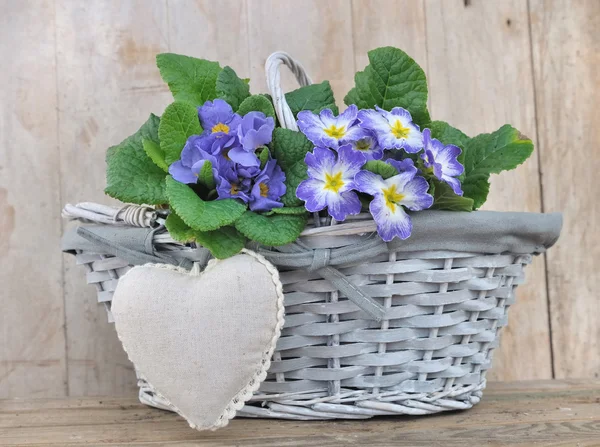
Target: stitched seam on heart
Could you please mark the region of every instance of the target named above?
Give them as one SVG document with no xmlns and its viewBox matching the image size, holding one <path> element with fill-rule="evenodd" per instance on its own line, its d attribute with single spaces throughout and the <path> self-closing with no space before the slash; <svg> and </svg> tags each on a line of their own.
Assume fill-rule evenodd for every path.
<svg viewBox="0 0 600 447">
<path fill-rule="evenodd" d="M 283 288 L 277 268 L 261 255 L 246 249 L 240 251 L 254 258 L 265 267 L 270 274 L 277 293 L 276 312 L 277 323 L 270 341 L 265 348 L 259 367 L 247 384 L 232 398 L 214 424 L 207 429 L 215 430 L 226 426 L 229 422 L 259 388 L 261 384 L 265 379 L 271 363 L 271 359 L 284 324 L 284 299 Z M 189 421 L 185 415 L 167 398 L 158 391 L 146 380 L 148 387 L 174 411 L 184 418 L 192 428 L 198 429 L 196 425 Z M 146 267 L 151 267 L 169 270 L 189 275 L 190 271 L 180 267 L 167 264 L 148 264 L 133 267 L 130 271 Z M 219 260 L 214 259 L 209 261 L 202 273 L 206 272 L 219 263 Z M 125 351 L 129 357 L 130 356 L 117 330 L 117 335 Z M 142 377 L 146 378 L 142 371 L 137 371 Z"/>
</svg>

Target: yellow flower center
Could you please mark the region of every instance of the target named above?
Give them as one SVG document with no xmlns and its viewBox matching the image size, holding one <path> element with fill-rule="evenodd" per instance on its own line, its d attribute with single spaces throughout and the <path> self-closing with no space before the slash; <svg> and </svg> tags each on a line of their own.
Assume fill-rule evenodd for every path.
<svg viewBox="0 0 600 447">
<path fill-rule="evenodd" d="M 345 136 L 346 132 L 346 127 L 344 126 L 340 126 L 338 127 L 334 125 L 332 125 L 328 128 L 324 129 L 325 133 L 329 136 L 336 139 L 339 139 Z"/>
<path fill-rule="evenodd" d="M 362 151 L 367 151 L 371 148 L 371 144 L 369 140 L 367 139 L 362 139 L 358 141 L 357 141 L 355 146 L 357 150 Z"/>
<path fill-rule="evenodd" d="M 260 194 L 262 197 L 266 197 L 268 196 L 269 188 L 265 183 L 260 183 L 259 186 Z"/>
<path fill-rule="evenodd" d="M 325 174 L 325 189 L 333 192 L 338 193 L 340 189 L 344 186 L 344 182 L 342 178 L 342 171 L 332 175 L 328 173 Z"/>
<path fill-rule="evenodd" d="M 226 124 L 222 123 L 217 123 L 216 125 L 212 127 L 211 132 L 213 133 L 222 132 L 228 134 L 230 129 Z"/>
<path fill-rule="evenodd" d="M 386 205 L 392 212 L 395 212 L 397 205 L 404 199 L 404 195 L 396 191 L 396 184 L 392 184 L 389 188 L 386 188 L 382 190 L 385 199 Z"/>
<path fill-rule="evenodd" d="M 230 190 L 230 194 L 233 195 L 238 194 L 240 190 L 240 189 L 239 185 L 235 184 L 232 184 Z"/>
<path fill-rule="evenodd" d="M 399 119 L 398 119 L 392 124 L 390 124 L 391 131 L 394 136 L 399 139 L 402 138 L 407 138 L 409 134 L 410 130 L 409 128 L 403 126 L 403 125 Z"/>
</svg>

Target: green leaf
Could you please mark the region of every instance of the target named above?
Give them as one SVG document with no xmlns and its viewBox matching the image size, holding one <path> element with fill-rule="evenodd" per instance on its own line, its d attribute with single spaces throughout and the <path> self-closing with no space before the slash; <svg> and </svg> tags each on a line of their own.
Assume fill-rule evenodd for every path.
<svg viewBox="0 0 600 447">
<path fill-rule="evenodd" d="M 202 129 L 200 125 L 197 108 L 185 102 L 174 102 L 167 107 L 162 115 L 158 131 L 160 142 L 160 146 L 165 154 L 165 161 L 169 165 L 180 158 L 181 152 L 188 138 L 193 135 L 198 135 L 202 133 Z"/>
<path fill-rule="evenodd" d="M 199 182 L 205 186 L 210 190 L 215 189 L 216 185 L 213 174 L 212 163 L 207 159 L 203 164 L 198 177 Z"/>
<path fill-rule="evenodd" d="M 425 74 L 419 65 L 403 51 L 392 47 L 383 47 L 368 52 L 370 64 L 361 72 L 355 74 L 355 86 L 343 100 L 347 105 L 356 104 L 359 109 L 372 108 L 376 105 L 388 111 L 395 107 L 403 107 L 411 113 L 413 121 L 422 126 L 431 121 L 427 108 L 427 84 Z"/>
<path fill-rule="evenodd" d="M 462 179 L 462 183 L 465 196 L 474 199 L 474 209 L 478 208 L 486 201 L 489 190 L 489 174 L 496 173 L 513 169 L 524 162 L 533 152 L 533 142 L 510 125 L 504 125 L 498 130 L 490 134 L 481 134 L 469 140 L 465 145 L 463 161 L 465 169 Z"/>
<path fill-rule="evenodd" d="M 268 246 L 275 246 L 288 244 L 296 240 L 305 227 L 307 220 L 307 215 L 280 215 L 264 216 L 247 210 L 235 223 L 237 229 L 248 238 L 261 244 Z"/>
<path fill-rule="evenodd" d="M 211 231 L 221 227 L 231 224 L 245 212 L 246 206 L 234 199 L 229 199 L 210 201 L 203 201 L 188 185 L 177 182 L 171 176 L 167 176 L 166 183 L 166 190 L 170 205 L 186 224 L 195 230 L 204 231 Z"/>
<path fill-rule="evenodd" d="M 467 197 L 456 195 L 448 184 L 441 182 L 436 179 L 433 179 L 433 190 L 434 202 L 432 209 L 456 211 L 472 211 L 474 203 L 473 200 Z"/>
<path fill-rule="evenodd" d="M 264 168 L 264 167 L 269 160 L 270 156 L 270 153 L 268 148 L 266 147 L 264 148 L 263 148 L 259 155 L 260 165 L 261 169 Z"/>
<path fill-rule="evenodd" d="M 285 207 L 296 207 L 304 205 L 304 201 L 296 197 L 296 189 L 300 183 L 308 178 L 307 170 L 307 166 L 304 160 L 299 160 L 290 168 L 284 171 L 286 175 L 285 186 L 286 184 L 286 193 L 280 198 Z"/>
<path fill-rule="evenodd" d="M 427 126 L 431 131 L 432 137 L 439 140 L 445 145 L 454 145 L 463 148 L 470 138 L 461 131 L 455 128 L 443 121 L 433 121 Z"/>
<path fill-rule="evenodd" d="M 224 259 L 232 256 L 240 252 L 244 247 L 247 239 L 232 226 L 225 226 L 216 230 L 204 232 L 194 232 L 195 238 L 198 243 L 208 249 L 216 259 Z"/>
<path fill-rule="evenodd" d="M 334 115 L 338 115 L 339 111 L 335 101 L 332 89 L 329 81 L 323 81 L 322 83 L 305 86 L 290 92 L 285 95 L 286 100 L 295 117 L 300 110 L 309 110 L 314 113 L 318 113 L 322 110 L 327 108 L 331 109 Z"/>
<path fill-rule="evenodd" d="M 238 77 L 234 70 L 227 65 L 218 75 L 216 82 L 216 92 L 218 97 L 230 104 L 233 110 L 237 110 L 242 102 L 251 95 L 250 94 L 248 83 Z"/>
<path fill-rule="evenodd" d="M 168 172 L 169 167 L 165 160 L 165 156 L 164 152 L 160 147 L 160 145 L 151 140 L 143 139 L 142 142 L 144 150 L 148 156 L 155 164 L 166 172 Z"/>
<path fill-rule="evenodd" d="M 187 102 L 195 106 L 203 105 L 205 101 L 214 99 L 216 96 L 216 82 L 221 69 L 218 63 L 171 53 L 163 53 L 156 56 L 158 67 L 162 78 L 168 85 L 172 93 L 175 100 Z"/>
<path fill-rule="evenodd" d="M 288 207 L 274 208 L 266 215 L 277 214 L 297 215 L 309 213 L 308 212 L 304 206 L 299 206 L 297 207 Z"/>
<path fill-rule="evenodd" d="M 107 169 L 107 186 L 104 193 L 123 202 L 142 204 L 164 204 L 168 202 L 165 192 L 165 172 L 152 161 L 145 152 L 143 145 L 144 139 L 158 145 L 158 129 L 160 118 L 151 114 L 145 124 L 134 134 L 116 146 L 109 148 L 106 155 Z"/>
<path fill-rule="evenodd" d="M 237 110 L 237 113 L 242 116 L 246 114 L 251 111 L 258 111 L 263 112 L 266 116 L 270 116 L 275 118 L 275 111 L 272 104 L 266 96 L 258 94 L 260 95 L 253 95 L 248 97 L 242 102 Z"/>
<path fill-rule="evenodd" d="M 384 179 L 387 179 L 394 176 L 398 174 L 398 170 L 391 165 L 381 160 L 371 160 L 366 163 L 363 168 L 364 169 L 379 175 Z"/>
<path fill-rule="evenodd" d="M 489 193 L 490 188 L 489 175 L 481 175 L 477 176 L 472 176 L 462 181 L 463 197 L 472 198 L 473 202 L 473 210 L 479 209 L 485 202 Z"/>
<path fill-rule="evenodd" d="M 303 133 L 283 128 L 274 128 L 273 137 L 271 145 L 274 159 L 277 159 L 278 163 L 284 171 L 291 167 L 297 162 L 304 159 L 307 153 L 314 148 L 314 144 L 309 141 Z"/>
<path fill-rule="evenodd" d="M 189 227 L 172 209 L 165 222 L 165 225 L 169 233 L 174 240 L 185 243 L 190 242 L 195 240 L 194 230 Z"/>
</svg>

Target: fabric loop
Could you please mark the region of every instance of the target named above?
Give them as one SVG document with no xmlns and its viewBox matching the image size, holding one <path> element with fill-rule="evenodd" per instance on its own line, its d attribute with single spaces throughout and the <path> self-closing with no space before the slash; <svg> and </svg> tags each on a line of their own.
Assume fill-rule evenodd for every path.
<svg viewBox="0 0 600 447">
<path fill-rule="evenodd" d="M 311 272 L 319 270 L 329 265 L 330 260 L 331 256 L 331 249 L 317 249 L 313 251 L 313 256 L 311 265 L 306 269 Z"/>
</svg>

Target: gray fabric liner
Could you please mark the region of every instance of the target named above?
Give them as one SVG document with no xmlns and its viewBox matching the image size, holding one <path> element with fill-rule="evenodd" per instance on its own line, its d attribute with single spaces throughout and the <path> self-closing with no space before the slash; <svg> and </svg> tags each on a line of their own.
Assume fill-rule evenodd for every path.
<svg viewBox="0 0 600 447">
<path fill-rule="evenodd" d="M 366 238 L 360 238 L 358 242 L 344 247 L 311 249 L 299 239 L 295 243 L 280 247 L 268 248 L 250 242 L 249 248 L 261 254 L 278 267 L 298 268 L 316 272 L 323 278 L 330 281 L 335 287 L 374 319 L 381 321 L 385 315 L 385 309 L 362 288 L 358 287 L 335 268 L 371 259 L 384 253 L 438 250 L 492 254 L 509 252 L 515 254 L 540 254 L 554 244 L 559 236 L 562 225 L 562 216 L 559 212 L 549 214 L 481 211 L 475 212 L 424 211 L 412 215 L 413 231 L 410 238 L 403 241 L 398 239 L 386 244 L 374 233 Z M 123 259 L 133 265 L 138 265 L 153 262 L 175 264 L 189 269 L 195 261 L 204 266 L 211 255 L 204 247 L 171 251 L 157 250 L 152 241 L 155 232 L 165 231 L 164 227 L 154 228 L 136 228 L 108 225 L 86 225 L 68 231 L 63 237 L 62 248 L 64 252 L 86 251 L 101 254 L 109 254 Z"/>
</svg>

